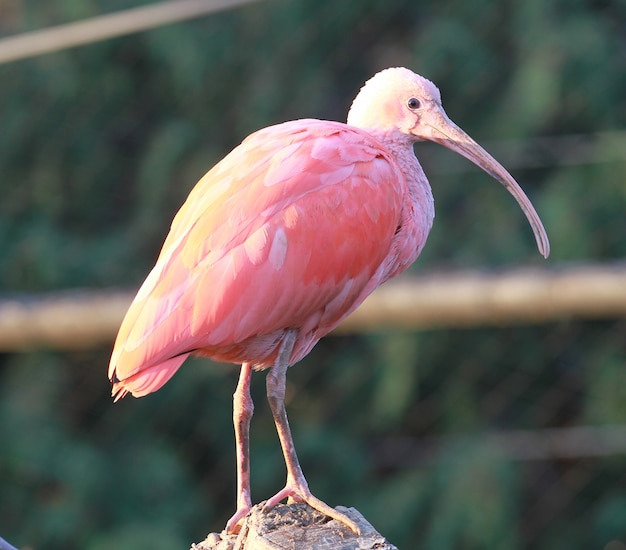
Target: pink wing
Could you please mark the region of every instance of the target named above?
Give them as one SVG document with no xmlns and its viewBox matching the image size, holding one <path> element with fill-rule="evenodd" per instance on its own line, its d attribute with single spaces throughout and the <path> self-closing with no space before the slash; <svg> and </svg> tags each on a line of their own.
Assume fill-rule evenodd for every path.
<svg viewBox="0 0 626 550">
<path fill-rule="evenodd" d="M 175 218 L 156 264 L 137 294 L 121 326 L 108 370 L 119 398 L 128 391 L 139 397 L 163 386 L 192 351 L 218 360 L 236 362 L 250 361 L 260 367 L 270 366 L 283 330 L 298 327 L 299 339 L 291 359 L 293 363 L 306 354 L 319 338 L 331 330 L 383 280 L 393 237 L 400 219 L 405 182 L 392 157 L 370 135 L 340 123 L 300 119 L 253 133 L 200 180 Z"/>
</svg>

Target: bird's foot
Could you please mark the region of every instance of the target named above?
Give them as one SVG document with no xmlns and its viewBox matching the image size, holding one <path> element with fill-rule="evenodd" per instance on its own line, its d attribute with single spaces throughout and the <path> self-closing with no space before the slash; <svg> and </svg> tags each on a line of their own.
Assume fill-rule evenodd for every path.
<svg viewBox="0 0 626 550">
<path fill-rule="evenodd" d="M 252 507 L 252 503 L 249 494 L 249 488 L 248 490 L 244 488 L 239 494 L 237 500 L 237 509 L 233 516 L 228 521 L 225 528 L 225 532 L 236 534 L 240 532 L 243 521 L 242 521 L 249 513 Z"/>
<path fill-rule="evenodd" d="M 333 519 L 345 525 L 357 535 L 361 534 L 360 529 L 356 523 L 346 515 L 336 510 L 312 494 L 306 485 L 302 486 L 288 483 L 284 488 L 271 498 L 267 500 L 264 506 L 264 511 L 271 509 L 286 498 L 296 502 L 304 502 L 316 510 Z"/>
<path fill-rule="evenodd" d="M 243 507 L 238 507 L 235 513 L 228 521 L 225 528 L 225 532 L 236 534 L 240 532 L 241 526 L 241 522 L 250 511 L 252 507 L 248 505 Z"/>
</svg>

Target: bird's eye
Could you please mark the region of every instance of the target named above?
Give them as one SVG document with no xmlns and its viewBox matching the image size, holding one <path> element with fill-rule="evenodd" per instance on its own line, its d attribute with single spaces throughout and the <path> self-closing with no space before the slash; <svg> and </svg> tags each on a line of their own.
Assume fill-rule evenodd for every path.
<svg viewBox="0 0 626 550">
<path fill-rule="evenodd" d="M 412 110 L 416 110 L 420 108 L 421 107 L 421 103 L 419 99 L 412 97 L 407 102 L 407 106 Z"/>
</svg>

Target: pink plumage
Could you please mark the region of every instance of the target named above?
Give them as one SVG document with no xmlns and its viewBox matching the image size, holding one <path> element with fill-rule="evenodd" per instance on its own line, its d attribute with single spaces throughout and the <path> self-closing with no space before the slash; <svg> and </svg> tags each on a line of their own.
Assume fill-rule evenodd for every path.
<svg viewBox="0 0 626 550">
<path fill-rule="evenodd" d="M 309 119 L 293 121 L 262 129 L 247 138 L 199 181 L 175 218 L 156 264 L 137 294 L 121 326 L 108 370 L 116 399 L 129 392 L 138 397 L 157 390 L 168 381 L 191 353 L 244 365 L 235 401 L 238 460 L 238 509 L 226 528 L 235 531 L 250 507 L 247 438 L 251 404 L 247 390 L 250 369 L 273 368 L 268 380 L 268 396 L 280 395 L 273 409 L 288 469 L 287 487 L 268 502 L 270 506 L 286 496 L 295 496 L 356 529 L 355 524 L 311 495 L 297 462 L 279 390 L 287 367 L 304 357 L 320 338 L 332 330 L 382 283 L 405 270 L 416 259 L 424 245 L 435 215 L 430 186 L 413 152 L 413 143 L 423 139 L 433 140 L 465 156 L 493 175 L 515 196 L 531 223 L 541 252 L 547 257 L 549 245 L 537 213 L 512 177 L 498 163 L 446 117 L 438 90 L 431 82 L 401 67 L 383 71 L 367 82 L 353 103 L 347 124 Z"/>
<path fill-rule="evenodd" d="M 299 333 L 290 363 L 300 360 L 322 336 L 328 333 L 374 289 L 397 271 L 402 257 L 390 255 L 395 232 L 400 222 L 404 197 L 408 186 L 396 161 L 370 134 L 343 124 L 313 120 L 300 120 L 271 127 L 253 134 L 201 179 L 176 217 L 156 265 L 139 292 L 122 325 L 111 363 L 111 375 L 120 380 L 115 388 L 139 396 L 160 388 L 183 362 L 179 358 L 192 352 L 210 356 L 221 361 L 250 362 L 260 369 L 272 365 L 283 329 L 298 326 Z M 417 242 L 404 255 L 415 257 L 422 243 Z M 433 216 L 422 221 L 429 228 Z M 427 231 L 418 236 L 423 242 Z"/>
</svg>

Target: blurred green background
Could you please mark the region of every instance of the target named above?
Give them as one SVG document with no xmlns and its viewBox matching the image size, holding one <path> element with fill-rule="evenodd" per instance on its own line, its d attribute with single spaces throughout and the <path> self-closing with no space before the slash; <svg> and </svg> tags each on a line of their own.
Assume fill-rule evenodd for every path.
<svg viewBox="0 0 626 550">
<path fill-rule="evenodd" d="M 626 2 L 605 0 L 473 0 L 270 0 L 141 33 L 0 66 L 0 291 L 5 294 L 75 288 L 137 287 L 151 267 L 174 214 L 197 179 L 252 130 L 288 119 L 310 117 L 342 120 L 362 83 L 382 67 L 404 65 L 438 83 L 448 115 L 508 166 L 534 202 L 550 235 L 553 253 L 547 264 L 539 257 L 524 217 L 501 187 L 463 162 L 445 171 L 453 156 L 423 143 L 415 147 L 433 186 L 438 215 L 428 245 L 412 271 L 559 265 L 565 262 L 610 262 L 626 257 L 626 165 L 620 153 L 606 159 L 598 132 L 616 130 L 610 146 L 626 151 Z M 392 542 L 403 549 L 553 549 L 626 548 L 626 455 L 617 453 L 526 460 L 496 452 L 480 435 L 497 431 L 626 425 L 626 319 L 585 322 L 565 319 L 551 324 L 462 330 L 443 330 L 326 338 L 289 375 L 289 415 L 303 468 L 314 493 L 330 503 L 357 507 Z M 110 347 L 73 353 L 42 351 L 0 355 L 0 535 L 17 546 L 39 549 L 182 549 L 222 526 L 235 509 L 235 477 L 231 406 L 238 368 L 192 360 L 157 394 L 112 405 L 106 371 Z M 0 0 L 0 32 L 5 36 L 146 4 L 138 0 Z M 264 374 L 256 374 L 252 389 L 257 407 L 252 429 L 252 489 L 255 502 L 274 494 L 284 484 L 284 466 L 264 392 Z M 427 455 L 384 451 L 391 438 L 420 448 L 421 441 L 435 442 Z M 525 159 L 512 147 L 546 135 L 546 147 Z M 579 135 L 582 151 L 563 150 L 559 136 Z"/>
</svg>

